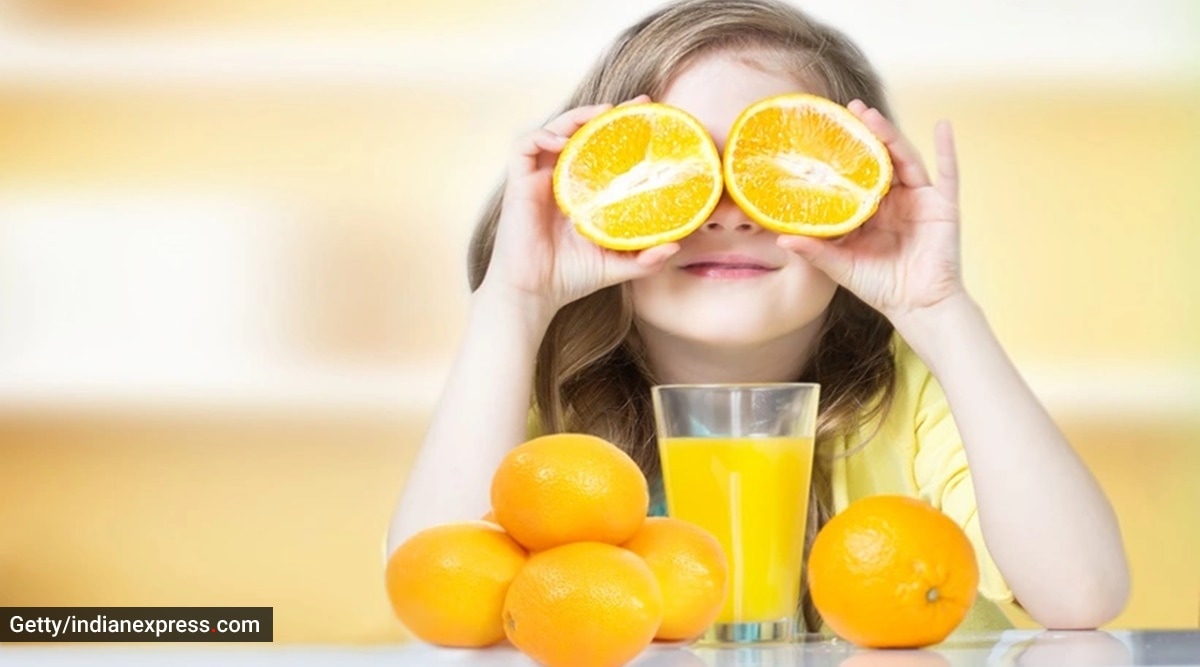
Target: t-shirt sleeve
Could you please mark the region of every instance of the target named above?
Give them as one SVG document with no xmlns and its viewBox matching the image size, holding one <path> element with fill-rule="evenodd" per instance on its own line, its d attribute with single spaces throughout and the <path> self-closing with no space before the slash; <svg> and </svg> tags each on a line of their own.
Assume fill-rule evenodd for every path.
<svg viewBox="0 0 1200 667">
<path fill-rule="evenodd" d="M 944 392 L 934 378 L 929 374 L 920 391 L 916 420 L 916 434 L 917 446 L 913 472 L 920 498 L 940 509 L 962 527 L 973 545 L 980 572 L 979 592 L 987 598 L 999 603 L 1013 602 L 1013 594 L 987 549 L 979 522 L 973 484 L 961 438 L 952 417 Z"/>
<path fill-rule="evenodd" d="M 544 434 L 539 413 L 535 405 L 529 409 L 527 416 L 526 435 L 526 440 L 531 440 Z"/>
</svg>

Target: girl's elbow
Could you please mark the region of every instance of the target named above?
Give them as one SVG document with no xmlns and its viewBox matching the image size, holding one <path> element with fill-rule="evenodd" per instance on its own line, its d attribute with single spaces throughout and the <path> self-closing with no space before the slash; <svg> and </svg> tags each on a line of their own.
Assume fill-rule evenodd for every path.
<svg viewBox="0 0 1200 667">
<path fill-rule="evenodd" d="M 1056 596 L 1052 604 L 1039 611 L 1028 610 L 1035 621 L 1046 628 L 1053 630 L 1093 630 L 1112 622 L 1125 608 L 1129 595 L 1129 583 L 1128 574 L 1123 572 L 1120 576 L 1093 579 L 1089 582 L 1077 582 L 1068 594 Z"/>
</svg>

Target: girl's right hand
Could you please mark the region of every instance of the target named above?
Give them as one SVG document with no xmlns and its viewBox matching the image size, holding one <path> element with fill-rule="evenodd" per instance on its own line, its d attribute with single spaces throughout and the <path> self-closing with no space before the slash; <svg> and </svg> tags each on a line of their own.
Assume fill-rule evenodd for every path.
<svg viewBox="0 0 1200 667">
<path fill-rule="evenodd" d="M 669 243 L 636 252 L 614 251 L 600 247 L 576 232 L 571 221 L 563 215 L 553 195 L 552 178 L 557 159 L 568 138 L 587 122 L 613 105 L 604 104 L 578 107 L 558 116 L 543 127 L 522 136 L 513 148 L 491 262 L 480 289 L 503 290 L 547 309 L 551 315 L 565 305 L 603 288 L 657 272 L 679 249 L 678 243 Z M 642 95 L 624 104 L 648 102 L 648 96 Z"/>
</svg>

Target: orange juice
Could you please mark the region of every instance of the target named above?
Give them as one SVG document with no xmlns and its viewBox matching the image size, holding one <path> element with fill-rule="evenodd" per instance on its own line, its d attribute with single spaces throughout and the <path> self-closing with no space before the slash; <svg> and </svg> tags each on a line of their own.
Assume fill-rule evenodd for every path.
<svg viewBox="0 0 1200 667">
<path fill-rule="evenodd" d="M 752 623 L 776 621 L 794 616 L 798 601 L 814 441 L 810 438 L 780 437 L 677 437 L 664 439 L 660 444 L 668 515 L 697 524 L 711 532 L 721 542 L 729 562 L 729 589 L 717 623 Z"/>
</svg>

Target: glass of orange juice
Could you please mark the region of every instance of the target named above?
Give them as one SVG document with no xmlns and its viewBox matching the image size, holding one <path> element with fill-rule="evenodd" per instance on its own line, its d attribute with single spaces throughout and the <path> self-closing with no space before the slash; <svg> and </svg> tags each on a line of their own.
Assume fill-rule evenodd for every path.
<svg viewBox="0 0 1200 667">
<path fill-rule="evenodd" d="M 809 383 L 662 385 L 651 388 L 668 515 L 699 525 L 713 534 L 722 544 L 730 567 L 724 608 L 701 640 L 714 643 L 788 642 L 794 638 L 802 571 L 804 542 L 820 385 Z"/>
</svg>

